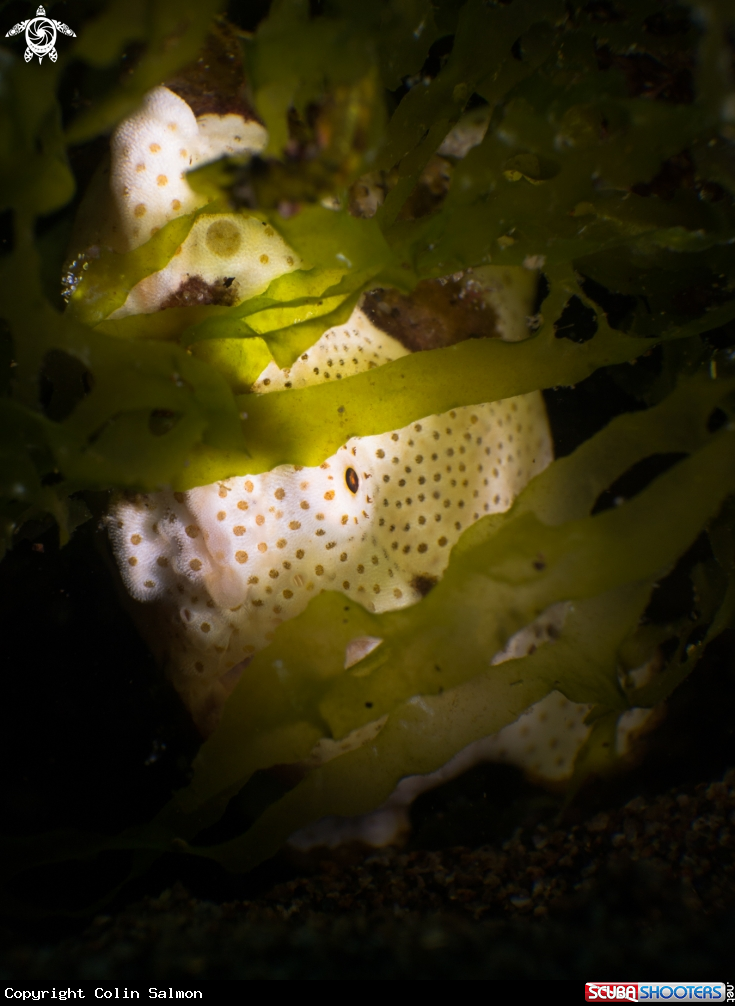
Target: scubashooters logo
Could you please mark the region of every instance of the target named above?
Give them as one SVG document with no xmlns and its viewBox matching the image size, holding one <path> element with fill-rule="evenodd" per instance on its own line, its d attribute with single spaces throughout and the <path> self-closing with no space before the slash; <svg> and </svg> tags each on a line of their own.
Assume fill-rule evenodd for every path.
<svg viewBox="0 0 735 1006">
<path fill-rule="evenodd" d="M 699 1001 L 726 1002 L 726 990 L 725 983 L 714 982 L 708 983 L 627 982 L 607 983 L 596 983 L 586 982 L 585 987 L 585 1001 L 590 1002 L 602 1002 L 611 1000 L 637 1002 L 641 1001 L 660 1002 L 694 1002 Z"/>
<path fill-rule="evenodd" d="M 76 38 L 75 33 L 65 24 L 57 20 L 47 17 L 43 6 L 39 6 L 34 18 L 18 23 L 6 33 L 6 37 L 17 35 L 24 31 L 27 45 L 24 56 L 25 62 L 30 62 L 35 54 L 41 63 L 44 56 L 48 55 L 52 62 L 56 62 L 58 55 L 55 47 L 57 31 Z"/>
</svg>

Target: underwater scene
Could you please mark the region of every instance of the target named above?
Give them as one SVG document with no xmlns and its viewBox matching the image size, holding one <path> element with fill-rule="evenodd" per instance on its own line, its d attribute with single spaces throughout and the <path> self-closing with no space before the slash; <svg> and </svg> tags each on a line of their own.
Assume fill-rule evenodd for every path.
<svg viewBox="0 0 735 1006">
<path fill-rule="evenodd" d="M 188 987 L 215 979 L 631 979 L 709 980 L 730 962 L 735 919 L 735 10 L 723 0 L 376 0 L 49 0 L 47 8 L 12 0 L 1 5 L 0 84 L 0 591 L 6 648 L 2 780 L 3 974 L 11 984 L 101 982 Z"/>
</svg>

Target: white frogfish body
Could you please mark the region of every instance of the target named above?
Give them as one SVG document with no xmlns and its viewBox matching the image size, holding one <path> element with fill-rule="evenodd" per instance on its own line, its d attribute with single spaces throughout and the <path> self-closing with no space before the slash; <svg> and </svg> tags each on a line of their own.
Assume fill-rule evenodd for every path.
<svg viewBox="0 0 735 1006">
<path fill-rule="evenodd" d="M 452 547 L 466 528 L 486 514 L 506 511 L 525 484 L 552 461 L 552 442 L 541 394 L 535 393 L 429 416 L 398 430 L 350 440 L 317 467 L 284 465 L 260 475 L 242 474 L 182 493 L 167 491 L 121 499 L 111 508 L 107 524 L 127 591 L 155 615 L 156 649 L 164 653 L 168 673 L 204 735 L 211 732 L 246 660 L 269 643 L 279 623 L 298 614 L 321 589 L 337 590 L 374 613 L 395 610 L 417 602 L 445 571 Z M 161 86 L 114 133 L 109 174 L 90 200 L 108 206 L 93 237 L 118 251 L 133 250 L 174 217 L 201 209 L 205 200 L 187 185 L 185 169 L 230 152 L 256 152 L 266 144 L 264 127 L 239 116 L 195 116 L 184 100 Z M 263 291 L 274 277 L 302 266 L 297 256 L 272 228 L 250 214 L 201 214 L 169 264 L 134 287 L 115 318 L 194 303 L 233 303 Z M 393 797 L 375 816 L 308 829 L 293 840 L 306 845 L 352 837 L 388 839 L 405 823 L 405 805 L 419 792 L 485 757 L 509 761 L 550 780 L 568 776 L 589 729 L 582 722 L 588 709 L 553 693 L 497 735 L 473 745 L 433 776 L 403 780 Z M 380 328 L 358 306 L 347 324 L 330 329 L 287 370 L 271 362 L 252 387 L 256 394 L 345 378 L 406 355 L 408 348 Z M 512 340 L 523 336 L 532 307 L 533 283 L 513 281 L 509 270 L 477 270 L 472 288 L 497 319 L 495 334 Z M 495 661 L 516 658 L 553 639 L 564 619 L 566 607 L 558 604 L 513 638 Z M 317 764 L 376 734 L 379 722 L 349 738 L 321 741 L 311 759 Z M 357 661 L 380 641 L 363 638 L 347 649 L 346 666 Z M 229 300 L 217 299 L 223 289 L 235 288 Z"/>
<path fill-rule="evenodd" d="M 220 679 L 235 665 L 267 645 L 279 623 L 301 612 L 315 593 L 323 589 L 339 590 L 373 612 L 399 609 L 419 600 L 444 572 L 452 548 L 465 528 L 486 514 L 505 510 L 531 477 L 551 462 L 552 447 L 541 395 L 532 394 L 484 405 L 460 408 L 381 435 L 352 438 L 317 468 L 283 465 L 270 472 L 227 479 L 183 493 L 162 492 L 118 503 L 109 521 L 111 537 L 128 591 L 139 601 L 159 601 L 168 613 L 168 656 L 175 684 L 202 727 L 222 700 Z M 355 359 L 364 367 L 406 354 L 402 344 L 375 328 L 358 308 L 347 326 L 328 331 L 300 362 L 313 381 L 330 379 L 326 363 Z M 294 367 L 288 376 L 298 382 L 299 368 Z M 273 377 L 265 392 L 279 386 Z"/>
<path fill-rule="evenodd" d="M 262 151 L 268 136 L 261 123 L 238 114 L 207 114 L 196 117 L 187 102 L 165 86 L 158 86 L 145 95 L 140 107 L 118 125 L 111 138 L 110 163 L 100 169 L 81 205 L 73 239 L 74 253 L 102 246 L 122 254 L 139 248 L 169 222 L 205 208 L 209 198 L 193 189 L 187 179 L 187 172 L 227 155 L 248 156 Z M 139 281 L 130 291 L 124 303 L 108 317 L 114 320 L 132 315 L 149 314 L 169 307 L 202 304 L 233 305 L 265 291 L 272 279 L 301 267 L 301 260 L 268 223 L 249 213 L 200 214 L 168 265 Z M 74 289 L 79 259 L 69 265 L 68 285 Z"/>
<path fill-rule="evenodd" d="M 118 221 L 112 236 L 116 251 L 129 251 L 143 244 L 161 227 L 171 219 L 191 213 L 206 203 L 206 197 L 193 191 L 186 178 L 186 172 L 225 155 L 256 153 L 263 149 L 268 138 L 264 127 L 255 120 L 247 121 L 240 115 L 204 115 L 196 118 L 188 103 L 166 87 L 159 86 L 147 93 L 138 109 L 119 124 L 111 138 L 111 165 L 109 186 Z"/>
</svg>

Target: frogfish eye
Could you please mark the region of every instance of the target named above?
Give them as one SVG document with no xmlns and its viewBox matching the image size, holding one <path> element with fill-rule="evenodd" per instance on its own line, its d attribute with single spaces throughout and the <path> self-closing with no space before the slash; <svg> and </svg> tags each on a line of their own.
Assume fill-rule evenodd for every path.
<svg viewBox="0 0 735 1006">
<path fill-rule="evenodd" d="M 359 486 L 359 480 L 356 471 L 351 467 L 346 469 L 345 476 L 346 485 L 353 494 L 357 493 Z"/>
</svg>

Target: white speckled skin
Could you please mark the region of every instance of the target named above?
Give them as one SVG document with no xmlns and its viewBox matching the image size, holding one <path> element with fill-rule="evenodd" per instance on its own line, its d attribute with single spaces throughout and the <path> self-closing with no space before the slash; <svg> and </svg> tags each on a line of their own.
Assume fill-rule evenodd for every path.
<svg viewBox="0 0 735 1006">
<path fill-rule="evenodd" d="M 257 152 L 264 147 L 268 135 L 263 126 L 254 121 L 247 122 L 239 115 L 206 115 L 196 119 L 189 105 L 168 88 L 158 86 L 146 94 L 140 107 L 118 125 L 111 138 L 110 188 L 119 219 L 116 246 L 118 251 L 131 250 L 145 243 L 155 231 L 172 219 L 190 213 L 206 203 L 206 198 L 192 190 L 185 177 L 185 172 L 226 154 Z"/>
<path fill-rule="evenodd" d="M 278 623 L 299 613 L 320 589 L 337 589 L 374 612 L 393 610 L 417 602 L 422 595 L 417 578 L 440 577 L 461 531 L 485 514 L 505 510 L 530 479 L 552 461 L 551 437 L 540 393 L 458 410 L 377 436 L 352 439 L 317 468 L 286 466 L 255 476 L 245 474 L 184 493 L 162 492 L 117 502 L 109 514 L 108 527 L 123 578 L 130 594 L 156 612 L 156 633 L 174 683 L 203 733 L 210 732 L 245 660 L 268 644 Z M 194 118 L 187 104 L 163 87 L 149 93 L 140 111 L 121 124 L 113 137 L 111 177 L 121 228 L 118 240 L 129 249 L 147 240 L 153 228 L 202 205 L 181 174 L 182 168 L 234 149 L 260 150 L 266 141 L 262 127 L 234 116 Z M 588 730 L 582 721 L 588 709 L 554 692 L 496 735 L 469 746 L 436 774 L 403 780 L 384 807 L 362 819 L 329 819 L 293 837 L 301 848 L 357 838 L 379 845 L 394 838 L 407 823 L 405 808 L 416 795 L 484 759 L 508 761 L 550 781 L 568 777 Z M 170 265 L 134 288 L 119 315 L 155 311 L 193 274 L 212 284 L 224 275 L 237 277 L 237 300 L 261 291 L 276 275 L 300 267 L 296 256 L 271 229 L 242 214 L 202 215 Z M 379 329 L 357 308 L 347 324 L 328 331 L 287 370 L 271 362 L 252 387 L 255 394 L 341 379 L 406 355 L 405 347 Z M 531 301 L 495 275 L 480 280 L 502 323 L 501 338 L 521 338 Z M 566 606 L 558 605 L 516 635 L 494 661 L 513 659 L 552 639 L 564 621 Z M 345 739 L 323 740 L 311 758 L 316 765 L 378 734 L 382 720 Z M 350 666 L 381 642 L 373 638 L 351 642 L 344 660 Z"/>
<path fill-rule="evenodd" d="M 111 138 L 112 167 L 110 177 L 110 189 L 121 223 L 121 234 L 117 242 L 121 251 L 130 250 L 143 244 L 174 215 L 191 213 L 205 202 L 203 197 L 193 192 L 185 179 L 185 171 L 194 166 L 199 154 L 199 131 L 196 119 L 189 105 L 167 88 L 159 87 L 149 92 L 144 98 L 140 108 L 117 127 Z"/>
<path fill-rule="evenodd" d="M 422 776 L 408 776 L 402 779 L 386 802 L 371 813 L 350 818 L 336 816 L 323 819 L 296 832 L 290 839 L 290 845 L 302 850 L 323 846 L 334 848 L 352 840 L 379 847 L 395 841 L 410 830 L 408 808 L 419 795 L 453 779 L 481 762 L 502 762 L 520 767 L 535 777 L 548 783 L 561 782 L 572 774 L 575 758 L 591 729 L 583 722 L 590 709 L 588 705 L 573 703 L 557 691 L 553 691 L 543 699 L 526 710 L 519 719 L 495 734 L 468 745 L 438 771 Z M 336 756 L 342 752 L 329 750 L 323 760 Z M 375 725 L 382 728 L 382 721 Z"/>
<path fill-rule="evenodd" d="M 528 480 L 551 461 L 552 449 L 541 396 L 529 395 L 495 403 L 458 409 L 382 435 L 352 439 L 317 468 L 282 466 L 257 476 L 243 475 L 181 494 L 161 493 L 118 504 L 110 523 L 112 539 L 128 590 L 137 600 L 159 600 L 166 612 L 173 679 L 203 728 L 220 700 L 217 681 L 232 667 L 266 645 L 278 623 L 299 613 L 319 589 L 338 589 L 374 612 L 393 610 L 415 602 L 423 596 L 416 579 L 441 577 L 460 532 L 485 514 L 505 510 Z M 340 360 L 363 369 L 406 352 L 395 340 L 376 329 L 357 308 L 354 323 L 331 331 L 289 373 L 293 382 L 308 374 L 314 382 L 336 379 Z M 278 388 L 287 376 L 282 372 L 278 381 L 274 375 L 264 392 Z"/>
<path fill-rule="evenodd" d="M 289 368 L 280 369 L 274 361 L 270 362 L 253 385 L 252 389 L 256 394 L 302 387 L 330 380 L 339 380 L 365 371 L 408 355 L 409 351 L 397 340 L 375 327 L 358 307 L 345 326 L 338 326 L 325 332 L 317 342 L 300 356 Z"/>
<path fill-rule="evenodd" d="M 283 274 L 299 268 L 301 264 L 299 257 L 270 226 L 256 218 L 238 214 L 203 214 L 198 217 L 186 238 L 168 265 L 140 281 L 130 292 L 124 304 L 109 316 L 112 320 L 130 315 L 154 313 L 167 305 L 167 301 L 189 281 L 195 279 L 210 287 L 226 289 L 229 302 L 234 304 L 265 291 L 272 280 Z"/>
<path fill-rule="evenodd" d="M 116 251 L 123 252 L 138 248 L 169 221 L 203 207 L 208 199 L 191 189 L 185 172 L 225 155 L 256 153 L 264 147 L 268 137 L 262 125 L 233 114 L 222 115 L 206 114 L 196 119 L 189 105 L 166 87 L 157 87 L 146 95 L 139 109 L 120 124 L 112 135 L 109 189 L 112 199 L 111 224 L 105 238 Z M 180 291 L 193 281 L 198 285 L 189 302 L 208 296 L 206 288 L 212 288 L 231 305 L 264 291 L 273 278 L 301 267 L 300 259 L 268 224 L 245 214 L 200 215 L 168 266 L 140 281 L 130 292 L 124 304 L 109 317 L 116 319 L 131 315 L 152 313 L 175 303 Z"/>
</svg>

